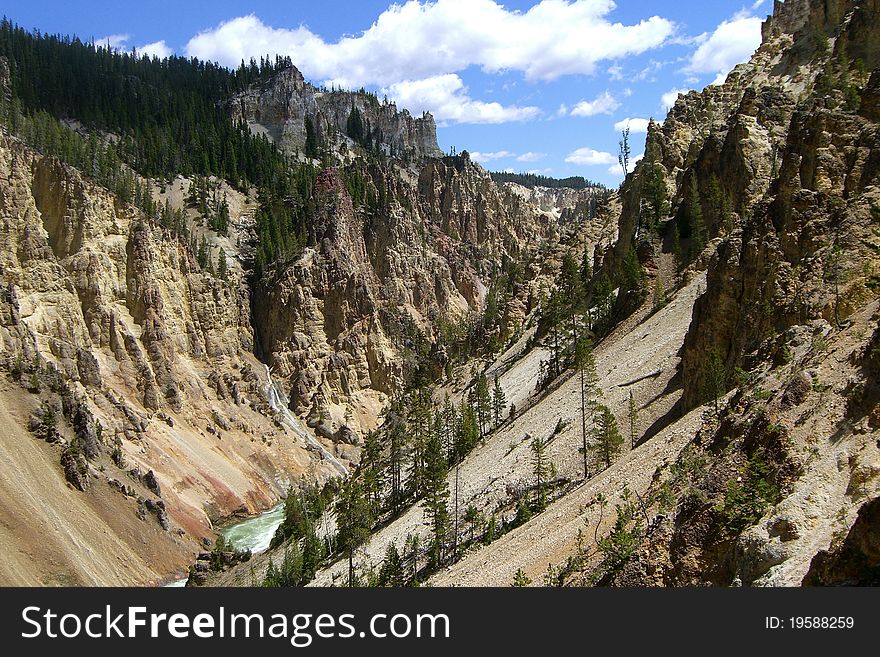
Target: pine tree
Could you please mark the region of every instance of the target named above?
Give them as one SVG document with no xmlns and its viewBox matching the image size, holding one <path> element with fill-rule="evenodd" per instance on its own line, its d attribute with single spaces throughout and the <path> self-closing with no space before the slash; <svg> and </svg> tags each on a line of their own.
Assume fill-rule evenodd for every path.
<svg viewBox="0 0 880 657">
<path fill-rule="evenodd" d="M 583 466 L 585 479 L 589 478 L 588 448 L 587 441 L 587 419 L 592 420 L 599 391 L 598 384 L 599 379 L 592 350 L 592 342 L 585 337 L 579 341 L 576 351 L 576 365 L 580 381 L 581 411 L 582 446 Z"/>
<path fill-rule="evenodd" d="M 364 496 L 362 483 L 349 479 L 344 486 L 341 495 L 337 498 L 334 509 L 337 520 L 337 545 L 347 553 L 349 565 L 349 575 L 348 584 L 351 588 L 354 584 L 354 554 L 369 539 L 372 522 L 372 512 L 369 504 Z"/>
<path fill-rule="evenodd" d="M 310 117 L 306 115 L 305 122 L 305 130 L 306 136 L 304 148 L 306 156 L 310 159 L 318 159 L 320 155 L 318 149 L 318 142 L 313 123 Z"/>
<path fill-rule="evenodd" d="M 547 503 L 546 486 L 553 473 L 554 469 L 553 464 L 549 461 L 546 450 L 549 441 L 536 437 L 530 443 L 530 447 L 532 454 L 532 469 L 536 482 L 536 489 L 537 493 L 536 506 L 537 510 L 541 511 L 545 508 Z"/>
<path fill-rule="evenodd" d="M 671 226 L 670 247 L 670 252 L 673 254 L 677 269 L 680 273 L 686 265 L 681 246 L 680 235 L 677 220 L 670 221 Z"/>
<path fill-rule="evenodd" d="M 413 392 L 411 399 L 411 406 L 407 415 L 407 431 L 409 438 L 409 457 L 410 465 L 408 483 L 408 487 L 412 495 L 417 498 L 421 497 L 424 491 L 425 450 L 429 437 L 432 433 L 431 416 L 431 405 L 430 398 L 426 389 L 420 388 Z"/>
<path fill-rule="evenodd" d="M 629 161 L 631 153 L 629 142 L 630 129 L 628 125 L 621 133 L 621 139 L 619 143 L 619 151 L 618 160 L 624 176 L 624 178 L 629 174 Z"/>
<path fill-rule="evenodd" d="M 406 457 L 407 443 L 404 421 L 402 417 L 402 406 L 400 400 L 393 401 L 386 420 L 388 426 L 388 443 L 389 447 L 388 462 L 388 472 L 390 479 L 389 505 L 394 512 L 398 511 L 404 499 L 403 476 L 404 462 Z"/>
<path fill-rule="evenodd" d="M 491 402 L 491 397 L 487 378 L 485 373 L 481 373 L 477 378 L 474 390 L 474 407 L 476 412 L 480 435 L 481 439 L 485 437 L 491 418 L 492 409 Z"/>
<path fill-rule="evenodd" d="M 303 558 L 302 573 L 302 580 L 304 584 L 309 582 L 313 579 L 319 568 L 325 556 L 324 542 L 319 539 L 313 523 L 309 521 L 306 526 L 304 535 L 301 541 Z"/>
<path fill-rule="evenodd" d="M 454 459 L 456 463 L 460 463 L 470 451 L 478 443 L 480 438 L 479 431 L 479 426 L 474 408 L 468 401 L 463 399 L 460 409 L 460 419 L 456 427 L 456 433 L 454 443 Z"/>
<path fill-rule="evenodd" d="M 386 550 L 379 574 L 379 586 L 399 588 L 405 586 L 404 564 L 400 554 L 394 542 L 390 542 Z"/>
<path fill-rule="evenodd" d="M 566 313 L 567 303 L 561 290 L 557 289 L 552 293 L 544 304 L 544 318 L 549 324 L 551 343 L 550 347 L 552 355 L 551 363 L 552 367 L 552 379 L 557 378 L 561 372 L 561 360 L 562 347 L 560 340 L 562 326 Z"/>
<path fill-rule="evenodd" d="M 362 479 L 365 496 L 371 508 L 372 513 L 375 517 L 379 513 L 384 480 L 384 473 L 381 460 L 381 445 L 377 432 L 369 431 L 365 438 L 360 467 L 362 474 Z"/>
<path fill-rule="evenodd" d="M 622 287 L 627 290 L 635 292 L 640 299 L 644 298 L 646 292 L 645 287 L 645 272 L 639 260 L 635 250 L 630 246 L 624 258 L 622 271 L 623 275 Z"/>
<path fill-rule="evenodd" d="M 571 253 L 566 253 L 563 258 L 560 274 L 560 286 L 564 295 L 564 305 L 565 319 L 572 336 L 572 352 L 576 347 L 579 337 L 580 330 L 578 317 L 582 309 L 583 297 L 581 283 L 581 273 L 575 259 Z"/>
<path fill-rule="evenodd" d="M 224 282 L 228 280 L 228 276 L 227 263 L 225 251 L 221 247 L 218 257 L 218 277 Z"/>
<path fill-rule="evenodd" d="M 582 258 L 580 268 L 581 289 L 586 291 L 591 282 L 593 274 L 589 250 L 589 248 L 585 246 Z"/>
<path fill-rule="evenodd" d="M 499 427 L 505 416 L 504 414 L 507 404 L 505 394 L 500 384 L 499 378 L 496 374 L 494 378 L 494 384 L 492 400 L 492 407 L 495 427 Z"/>
<path fill-rule="evenodd" d="M 631 441 L 631 449 L 635 449 L 637 438 L 638 412 L 632 391 L 630 391 L 628 401 L 628 417 Z"/>
<path fill-rule="evenodd" d="M 661 309 L 667 305 L 668 301 L 665 288 L 660 275 L 658 271 L 657 277 L 656 275 L 653 296 L 653 311 L 655 312 Z"/>
<path fill-rule="evenodd" d="M 593 288 L 593 303 L 596 310 L 596 315 L 593 319 L 591 328 L 597 333 L 603 333 L 608 329 L 611 322 L 611 314 L 613 299 L 613 287 L 607 274 L 603 271 L 597 280 Z"/>
<path fill-rule="evenodd" d="M 528 587 L 533 581 L 525 575 L 524 571 L 520 567 L 515 574 L 512 584 L 513 587 Z"/>
<path fill-rule="evenodd" d="M 404 560 L 406 564 L 408 572 L 406 576 L 412 586 L 418 586 L 418 562 L 420 550 L 420 538 L 418 534 L 409 534 L 405 540 L 404 551 Z"/>
<path fill-rule="evenodd" d="M 670 209 L 669 204 L 668 191 L 666 185 L 663 165 L 652 159 L 650 172 L 648 180 L 648 196 L 652 211 L 652 225 L 657 226 L 669 213 Z"/>
<path fill-rule="evenodd" d="M 603 404 L 599 404 L 596 422 L 593 433 L 594 442 L 593 449 L 597 454 L 606 467 L 610 467 L 613 459 L 619 452 L 623 442 L 623 438 L 620 434 L 615 417 L 609 408 Z"/>
<path fill-rule="evenodd" d="M 198 247 L 197 260 L 198 263 L 202 269 L 206 269 L 208 261 L 208 249 L 207 242 L 204 235 L 203 235 Z"/>
<path fill-rule="evenodd" d="M 448 465 L 444 455 L 440 441 L 436 436 L 432 436 L 426 447 L 425 458 L 425 494 L 423 500 L 423 504 L 433 535 L 433 542 L 431 548 L 431 563 L 435 568 L 443 562 L 443 550 L 449 527 L 449 512 L 447 506 L 449 492 L 446 477 L 448 473 Z"/>
<path fill-rule="evenodd" d="M 695 260 L 702 252 L 705 247 L 707 238 L 698 186 L 696 176 L 692 176 L 690 181 L 687 206 L 690 230 L 690 247 L 689 252 L 691 261 Z"/>
</svg>

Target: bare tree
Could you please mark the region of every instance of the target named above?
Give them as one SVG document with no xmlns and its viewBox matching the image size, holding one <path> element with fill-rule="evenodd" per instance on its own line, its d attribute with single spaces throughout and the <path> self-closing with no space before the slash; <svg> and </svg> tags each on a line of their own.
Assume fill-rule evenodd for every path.
<svg viewBox="0 0 880 657">
<path fill-rule="evenodd" d="M 623 171 L 624 177 L 628 176 L 629 170 L 629 163 L 631 152 L 629 142 L 630 129 L 628 125 L 621 133 L 622 137 L 619 143 L 619 153 L 618 157 L 619 163 Z"/>
</svg>

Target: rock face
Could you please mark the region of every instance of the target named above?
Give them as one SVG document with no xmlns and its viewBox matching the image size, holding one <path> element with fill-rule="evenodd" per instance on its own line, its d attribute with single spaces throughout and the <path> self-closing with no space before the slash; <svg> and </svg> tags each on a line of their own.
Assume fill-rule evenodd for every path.
<svg viewBox="0 0 880 657">
<path fill-rule="evenodd" d="M 863 505 L 855 522 L 843 540 L 830 551 L 821 551 L 813 560 L 803 583 L 808 586 L 880 586 L 880 497 Z"/>
<path fill-rule="evenodd" d="M 399 112 L 393 103 L 379 101 L 372 94 L 337 91 L 322 91 L 307 83 L 298 69 L 292 67 L 281 72 L 263 85 L 236 96 L 229 105 L 235 119 L 245 121 L 254 133 L 267 135 L 281 148 L 290 153 L 303 152 L 306 146 L 307 122 L 311 125 L 317 139 L 326 143 L 336 142 L 349 132 L 349 119 L 353 111 L 359 112 L 364 137 L 375 150 L 402 160 L 420 162 L 427 158 L 443 155 L 437 145 L 435 121 L 429 113 L 417 118 L 411 116 L 407 110 Z"/>
<path fill-rule="evenodd" d="M 134 552 L 157 549 L 167 554 L 166 568 L 177 559 L 182 564 L 200 537 L 212 535 L 212 522 L 238 511 L 259 511 L 278 499 L 289 483 L 307 470 L 311 460 L 304 444 L 274 425 L 265 397 L 261 366 L 254 357 L 249 291 L 238 268 L 230 268 L 230 280 L 225 282 L 201 270 L 188 244 L 58 160 L 34 153 L 15 139 L 0 136 L 0 347 L 4 382 L 17 380 L 47 407 L 64 409 L 38 414 L 33 431 L 55 444 L 57 474 L 82 495 L 102 495 L 103 479 L 125 480 L 132 465 L 148 475 L 133 481 L 142 495 L 162 495 L 149 509 L 164 528 L 181 528 L 183 539 L 173 532 L 150 543 L 134 540 Z M 157 574 L 133 568 L 113 575 L 115 584 L 141 582 Z M 112 497 L 120 515 L 135 515 L 134 503 L 124 495 Z M 311 475 L 318 479 L 329 476 L 331 470 L 319 467 Z M 39 496 L 49 482 L 35 482 L 33 493 Z"/>
<path fill-rule="evenodd" d="M 876 185 L 880 171 L 880 144 L 874 110 L 876 81 L 865 73 L 880 64 L 876 52 L 864 44 L 874 42 L 880 34 L 876 9 L 871 2 L 779 2 L 763 27 L 764 41 L 750 62 L 736 67 L 724 84 L 679 98 L 662 128 L 654 128 L 648 138 L 648 149 L 658 153 L 669 183 L 675 184 L 679 225 L 689 213 L 687 191 L 693 184 L 699 191 L 708 236 L 722 238 L 708 265 L 707 293 L 698 301 L 684 351 L 682 369 L 694 374 L 684 378 L 684 411 L 705 399 L 707 360 L 717 350 L 728 373 L 746 364 L 743 358 L 766 337 L 818 317 L 838 323 L 872 297 L 878 262 L 873 224 L 880 201 Z M 633 207 L 638 198 L 638 174 L 623 196 L 624 207 L 620 235 L 633 234 Z M 620 241 L 612 257 L 623 257 Z"/>
<path fill-rule="evenodd" d="M 880 27 L 877 2 L 792 0 L 777 3 L 763 27 L 763 43 L 750 61 L 735 68 L 724 84 L 679 98 L 662 127 L 651 126 L 647 149 L 662 166 L 677 222 L 685 226 L 691 213 L 688 189 L 697 188 L 709 241 L 691 268 L 707 268 L 706 290 L 697 301 L 682 351 L 682 413 L 732 388 L 737 388 L 677 460 L 670 477 L 657 470 L 657 486 L 682 494 L 674 513 L 658 515 L 646 531 L 638 555 L 601 581 L 606 584 L 709 585 L 771 585 L 876 583 L 878 471 L 878 397 L 874 353 L 880 261 L 880 124 L 877 110 Z M 650 171 L 641 163 L 622 191 L 621 243 L 606 254 L 613 260 L 621 258 L 635 233 L 639 195 Z"/>
<path fill-rule="evenodd" d="M 573 226 L 578 212 L 598 190 L 568 191 L 566 201 L 547 195 L 538 202 L 531 196 L 506 186 L 500 187 L 465 155 L 427 161 L 413 180 L 398 170 L 357 162 L 340 171 L 329 169 L 319 175 L 316 185 L 316 214 L 313 220 L 313 243 L 289 268 L 257 286 L 253 315 L 262 348 L 279 378 L 286 380 L 292 407 L 325 435 L 341 441 L 352 429 L 357 433 L 374 428 L 380 409 L 403 382 L 419 349 L 435 341 L 444 322 L 449 327 L 483 311 L 491 283 L 506 263 L 527 261 L 542 243 L 555 243 L 567 221 Z M 527 268 L 513 295 L 502 304 L 502 340 L 512 334 L 538 296 L 531 282 L 540 268 Z M 367 181 L 368 194 L 386 201 L 378 206 L 354 205 L 342 178 L 356 172 Z"/>
</svg>

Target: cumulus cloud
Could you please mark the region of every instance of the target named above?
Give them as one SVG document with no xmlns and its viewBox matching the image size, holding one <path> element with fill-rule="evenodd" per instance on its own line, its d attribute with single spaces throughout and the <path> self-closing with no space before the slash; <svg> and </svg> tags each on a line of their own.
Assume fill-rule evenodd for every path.
<svg viewBox="0 0 880 657">
<path fill-rule="evenodd" d="M 486 102 L 472 99 L 467 92 L 467 88 L 457 74 L 445 74 L 417 80 L 406 80 L 394 83 L 383 89 L 383 93 L 396 100 L 399 104 L 415 113 L 429 111 L 441 122 L 451 121 L 457 123 L 495 124 L 530 120 L 540 115 L 541 111 L 536 107 L 505 106 L 497 102 Z"/>
<path fill-rule="evenodd" d="M 303 25 L 292 29 L 268 26 L 254 15 L 236 17 L 191 38 L 185 49 L 186 54 L 232 66 L 250 58 L 276 54 L 289 55 L 307 77 L 348 88 L 364 85 L 387 86 L 405 79 L 424 79 L 477 66 L 485 72 L 520 71 L 530 80 L 550 80 L 569 74 L 593 74 L 600 62 L 640 54 L 664 44 L 675 32 L 675 23 L 655 15 L 630 26 L 608 20 L 608 15 L 615 7 L 613 0 L 543 0 L 524 12 L 508 9 L 494 0 L 411 0 L 388 7 L 366 31 L 329 43 Z"/>
<path fill-rule="evenodd" d="M 125 49 L 130 38 L 130 34 L 126 33 L 122 33 L 118 34 L 114 34 L 108 35 L 96 40 L 96 45 L 118 50 Z"/>
<path fill-rule="evenodd" d="M 618 162 L 610 166 L 608 170 L 609 174 L 623 178 L 624 174 L 623 169 L 619 162 Z M 630 160 L 630 171 L 632 171 L 636 163 L 643 159 L 644 153 L 636 156 Z"/>
<path fill-rule="evenodd" d="M 668 111 L 675 103 L 679 95 L 688 93 L 688 89 L 679 88 L 671 90 L 663 94 L 661 98 L 661 106 L 664 113 Z"/>
<path fill-rule="evenodd" d="M 155 42 L 136 48 L 137 52 L 141 55 L 145 55 L 149 57 L 156 57 L 160 59 L 164 59 L 174 53 L 164 40 Z"/>
<path fill-rule="evenodd" d="M 738 64 L 747 60 L 761 43 L 761 19 L 744 13 L 739 13 L 731 19 L 721 23 L 711 35 L 694 52 L 686 69 L 687 72 L 700 74 L 715 73 L 716 77 L 712 84 L 721 84 L 732 68 Z"/>
<path fill-rule="evenodd" d="M 595 150 L 589 147 L 581 147 L 572 152 L 565 158 L 565 162 L 582 166 L 608 165 L 617 162 L 617 158 L 610 153 Z"/>
<path fill-rule="evenodd" d="M 520 155 L 515 159 L 520 162 L 534 162 L 543 159 L 546 155 L 545 153 L 531 152 L 527 152 Z"/>
<path fill-rule="evenodd" d="M 129 43 L 132 37 L 127 33 L 119 33 L 105 36 L 95 41 L 96 46 L 108 47 L 112 49 L 124 51 L 129 49 Z M 167 44 L 165 40 L 160 40 L 146 45 L 135 47 L 134 50 L 139 54 L 151 57 L 155 56 L 162 59 L 171 55 L 173 51 Z"/>
<path fill-rule="evenodd" d="M 479 163 L 485 163 L 494 160 L 510 158 L 514 155 L 512 152 L 505 150 L 493 152 L 485 152 L 473 151 L 469 152 L 470 158 L 473 161 Z"/>
<path fill-rule="evenodd" d="M 577 103 L 571 110 L 570 114 L 573 116 L 588 117 L 600 114 L 610 114 L 620 107 L 620 104 L 609 92 L 605 91 L 592 101 L 588 101 L 584 100 Z"/>
<path fill-rule="evenodd" d="M 648 130 L 649 120 L 642 118 L 626 118 L 614 124 L 615 130 L 619 132 L 625 130 L 628 126 L 631 134 L 636 134 L 647 133 Z"/>
</svg>

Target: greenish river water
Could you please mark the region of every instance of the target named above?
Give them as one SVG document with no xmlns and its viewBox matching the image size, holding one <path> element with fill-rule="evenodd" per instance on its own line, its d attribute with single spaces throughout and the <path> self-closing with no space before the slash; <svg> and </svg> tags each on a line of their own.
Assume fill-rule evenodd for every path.
<svg viewBox="0 0 880 657">
<path fill-rule="evenodd" d="M 261 514 L 224 527 L 218 532 L 234 549 L 249 550 L 253 553 L 258 553 L 267 550 L 276 530 L 283 520 L 284 514 L 284 504 L 282 502 L 271 509 Z M 188 578 L 184 577 L 164 585 L 166 587 L 184 587 Z"/>
</svg>

